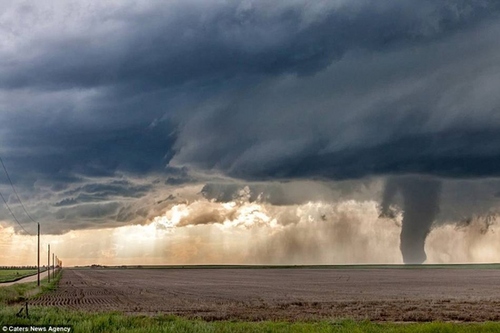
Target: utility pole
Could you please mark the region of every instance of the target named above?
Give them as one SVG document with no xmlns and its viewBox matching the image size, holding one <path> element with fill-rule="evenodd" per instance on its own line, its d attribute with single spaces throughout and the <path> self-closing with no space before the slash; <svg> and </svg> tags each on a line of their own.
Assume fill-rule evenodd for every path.
<svg viewBox="0 0 500 333">
<path fill-rule="evenodd" d="M 38 252 L 37 259 L 37 272 L 38 270 L 37 279 L 37 286 L 40 286 L 40 225 L 41 224 L 37 223 L 38 227 L 38 241 L 37 254 Z"/>
<path fill-rule="evenodd" d="M 48 271 L 48 281 L 50 284 L 50 243 L 48 246 L 48 263 L 47 267 Z"/>
<path fill-rule="evenodd" d="M 55 255 L 53 252 L 52 257 L 52 263 L 53 275 L 53 279 L 55 279 Z"/>
</svg>

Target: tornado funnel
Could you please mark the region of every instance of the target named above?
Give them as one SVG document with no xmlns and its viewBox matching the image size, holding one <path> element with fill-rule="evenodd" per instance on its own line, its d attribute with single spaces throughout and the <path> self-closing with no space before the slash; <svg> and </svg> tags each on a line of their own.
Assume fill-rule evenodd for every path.
<svg viewBox="0 0 500 333">
<path fill-rule="evenodd" d="M 441 188 L 441 182 L 434 179 L 412 176 L 394 177 L 388 179 L 385 186 L 381 208 L 382 212 L 381 216 L 388 216 L 390 211 L 389 207 L 392 203 L 397 192 L 402 196 L 403 202 L 403 213 L 402 228 L 400 238 L 400 250 L 405 264 L 419 264 L 424 263 L 427 257 L 425 251 L 425 240 L 439 211 L 439 204 Z"/>
</svg>

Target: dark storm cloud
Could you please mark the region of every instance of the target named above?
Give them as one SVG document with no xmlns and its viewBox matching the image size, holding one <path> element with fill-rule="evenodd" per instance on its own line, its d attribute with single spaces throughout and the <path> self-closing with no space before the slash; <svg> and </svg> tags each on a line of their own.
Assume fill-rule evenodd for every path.
<svg viewBox="0 0 500 333">
<path fill-rule="evenodd" d="M 299 159 L 290 161 L 283 165 L 272 166 L 264 170 L 260 169 L 255 169 L 252 176 L 260 178 L 267 178 L 282 177 L 286 178 L 307 177 L 313 178 L 317 177 L 341 179 L 350 178 L 357 178 L 372 174 L 408 174 L 417 173 L 432 174 L 445 177 L 479 177 L 487 175 L 500 175 L 500 156 L 496 153 L 500 147 L 500 137 L 497 130 L 483 130 L 482 132 L 455 130 L 436 134 L 406 136 L 396 141 L 379 144 L 372 147 L 346 148 L 334 153 L 320 153 L 326 145 L 310 145 Z M 240 169 L 234 169 L 234 176 L 246 176 L 239 173 Z"/>
<path fill-rule="evenodd" d="M 305 75 L 318 71 L 343 56 L 346 51 L 359 48 L 381 50 L 406 44 L 413 44 L 443 37 L 494 15 L 500 6 L 496 1 L 414 1 L 365 1 L 335 1 L 311 4 L 300 1 L 273 3 L 262 1 L 199 2 L 193 1 L 175 2 L 159 5 L 121 7 L 106 11 L 89 13 L 83 8 L 74 8 L 68 18 L 75 17 L 77 21 L 68 32 L 61 30 L 57 36 L 42 35 L 45 39 L 22 45 L 24 53 L 20 60 L 12 56 L 3 61 L 0 84 L 5 88 L 65 89 L 69 87 L 89 87 L 133 85 L 137 90 L 155 86 L 163 87 L 201 79 L 213 80 L 238 75 L 261 74 L 274 75 L 287 72 Z M 40 19 L 44 9 L 24 5 L 19 11 L 26 17 Z"/>
<path fill-rule="evenodd" d="M 298 182 L 268 182 L 246 183 L 237 182 L 227 183 L 209 183 L 204 185 L 200 193 L 207 199 L 219 202 L 226 202 L 244 200 L 251 202 L 267 203 L 273 205 L 292 205 L 303 204 L 312 201 L 337 201 L 341 195 L 343 199 L 349 199 L 355 191 L 358 195 L 357 199 L 365 200 L 361 196 L 362 189 L 359 181 L 336 182 L 324 183 L 306 181 Z M 348 188 L 347 192 L 344 190 Z"/>
<path fill-rule="evenodd" d="M 475 177 L 499 175 L 500 169 L 496 168 L 500 146 L 498 110 L 500 106 L 500 99 L 494 87 L 500 84 L 498 58 L 500 51 L 496 43 L 500 25 L 493 20 L 443 40 L 434 41 L 424 45 L 397 48 L 386 52 L 358 52 L 345 57 L 314 76 L 306 77 L 284 76 L 263 81 L 259 86 L 251 86 L 241 95 L 229 93 L 223 97 L 213 98 L 198 109 L 198 113 L 186 120 L 176 142 L 176 154 L 170 164 L 179 166 L 188 165 L 204 169 L 220 170 L 237 178 L 260 179 L 310 177 L 345 179 L 373 174 L 414 173 L 432 174 L 448 177 Z"/>
<path fill-rule="evenodd" d="M 36 181 L 34 190 L 20 194 L 29 213 L 42 225 L 42 234 L 61 234 L 71 230 L 84 228 L 88 229 L 111 228 L 132 224 L 145 224 L 150 222 L 156 217 L 163 214 L 174 205 L 192 200 L 191 193 L 196 197 L 196 190 L 181 191 L 177 188 L 165 186 L 161 176 L 155 177 L 137 177 L 121 175 L 116 175 L 112 177 L 98 177 L 81 179 L 77 182 L 66 183 L 63 189 L 56 191 L 52 185 L 52 181 Z M 9 192 L 9 187 L 0 187 L 1 192 L 8 198 L 10 206 L 24 227 L 31 233 L 36 233 L 36 224 L 32 223 L 25 214 L 14 194 Z M 9 212 L 3 208 L 0 212 L 0 221 L 10 219 Z M 20 231 L 20 227 L 14 223 L 15 230 Z"/>
<path fill-rule="evenodd" d="M 175 186 L 184 185 L 186 184 L 193 183 L 197 182 L 197 179 L 189 175 L 189 172 L 187 168 L 177 168 L 169 167 L 167 166 L 164 171 L 168 173 L 168 176 L 164 183 L 166 184 L 164 185 Z"/>
<path fill-rule="evenodd" d="M 150 185 L 136 185 L 126 180 L 115 180 L 104 184 L 85 184 L 82 186 L 72 189 L 61 194 L 63 196 L 67 196 L 62 200 L 55 203 L 54 206 L 64 206 L 73 205 L 78 203 L 89 202 L 104 201 L 117 198 L 138 198 L 144 196 L 153 187 Z"/>
<path fill-rule="evenodd" d="M 245 179 L 356 178 L 366 175 L 420 173 L 454 177 L 498 175 L 497 163 L 500 146 L 498 109 L 500 101 L 495 87 L 499 86 L 498 45 L 500 3 L 496 1 L 392 1 L 325 1 L 313 3 L 298 0 L 277 2 L 253 1 L 194 1 L 100 3 L 45 2 L 36 4 L 8 2 L 0 4 L 0 153 L 35 217 L 49 220 L 54 212 L 60 221 L 127 222 L 150 216 L 145 207 L 140 209 L 128 201 L 146 199 L 152 188 L 181 186 L 198 181 L 191 171 L 214 172 Z M 112 183 L 122 177 L 154 179 L 155 184 Z M 289 201 L 277 189 L 268 193 L 268 200 L 277 203 Z M 219 195 L 206 188 L 207 197 Z M 164 198 L 151 198 L 153 203 Z"/>
<path fill-rule="evenodd" d="M 301 90 L 307 85 L 329 85 L 319 93 L 326 94 L 329 89 L 333 95 L 345 86 L 355 93 L 374 92 L 380 84 L 397 82 L 406 73 L 413 80 L 417 71 L 427 73 L 446 62 L 440 59 L 426 63 L 436 50 L 446 59 L 448 47 L 461 48 L 456 42 L 445 43 L 468 31 L 488 31 L 500 8 L 497 1 L 381 1 L 335 1 L 310 4 L 301 1 L 272 4 L 260 1 L 206 2 L 188 1 L 141 5 L 135 3 L 113 7 L 90 2 L 85 6 L 63 4 L 59 9 L 49 5 L 14 5 L 5 7 L 4 22 L 12 25 L 3 29 L 6 35 L 0 64 L 4 129 L 1 136 L 6 143 L 4 155 L 12 156 L 13 164 L 55 177 L 78 173 L 94 176 L 110 176 L 117 170 L 127 170 L 141 174 L 161 170 L 173 155 L 177 161 L 205 169 L 218 168 L 237 177 L 292 177 L 313 174 L 348 178 L 360 174 L 391 172 L 391 168 L 378 165 L 348 172 L 330 162 L 347 159 L 352 147 L 330 153 L 332 143 L 339 135 L 327 132 L 317 120 L 327 113 L 330 122 L 356 110 L 350 110 L 351 105 L 337 105 L 343 96 L 334 96 L 315 105 L 314 87 L 299 97 L 303 102 L 299 108 L 292 108 L 294 90 Z M 370 114 L 373 119 L 361 116 L 354 124 L 354 131 L 374 131 L 366 122 L 384 122 L 388 128 L 402 122 L 423 126 L 430 112 L 420 98 L 426 89 L 405 98 L 375 106 Z M 297 74 L 295 85 L 280 90 L 280 81 L 287 74 Z M 310 154 L 313 165 L 324 162 L 326 170 L 313 171 L 304 161 Z M 395 145 L 401 137 L 387 133 L 388 138 L 381 145 Z M 373 61 L 373 57 L 381 57 L 380 61 L 356 70 L 357 62 Z M 213 98 L 222 98 L 226 104 L 213 110 Z M 311 77 L 321 74 L 329 82 L 311 81 Z M 254 155 L 259 168 L 252 166 L 248 155 Z M 181 184 L 185 179 L 170 178 L 169 183 Z M 394 120 L 395 113 L 403 107 L 407 109 L 400 112 L 399 120 Z M 329 66 L 342 60 L 342 64 L 329 71 Z M 307 130 L 293 133 L 298 124 Z M 258 87 L 273 89 L 264 95 Z M 373 144 L 357 143 L 361 150 Z M 396 63 L 393 70 L 386 68 L 392 60 Z M 241 131 L 240 127 L 249 122 L 248 131 Z M 415 51 L 415 55 L 401 54 L 407 50 Z M 472 51 L 465 46 L 464 58 Z M 178 136 L 176 151 L 171 146 Z M 286 170 L 286 165 L 293 165 L 294 170 Z M 347 108 L 339 112 L 336 107 Z"/>
</svg>

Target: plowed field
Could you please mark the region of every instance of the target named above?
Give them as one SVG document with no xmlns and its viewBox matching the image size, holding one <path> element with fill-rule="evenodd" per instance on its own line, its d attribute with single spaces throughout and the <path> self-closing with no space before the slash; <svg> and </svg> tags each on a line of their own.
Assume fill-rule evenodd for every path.
<svg viewBox="0 0 500 333">
<path fill-rule="evenodd" d="M 291 320 L 302 320 L 326 318 L 343 318 L 366 319 L 378 321 L 473 321 L 500 320 L 500 270 L 492 269 L 292 269 L 65 269 L 57 291 L 47 294 L 32 302 L 33 305 L 48 305 L 95 312 L 113 310 L 129 313 L 153 314 L 164 313 L 215 320 L 221 319 L 268 320 L 280 319 Z"/>
</svg>

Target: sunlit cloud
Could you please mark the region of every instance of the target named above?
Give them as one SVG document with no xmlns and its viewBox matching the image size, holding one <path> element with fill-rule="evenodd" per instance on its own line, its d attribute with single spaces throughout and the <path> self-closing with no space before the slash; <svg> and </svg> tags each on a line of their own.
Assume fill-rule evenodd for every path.
<svg viewBox="0 0 500 333">
<path fill-rule="evenodd" d="M 391 218 L 379 218 L 380 208 L 378 202 L 349 200 L 333 203 L 316 201 L 293 205 L 275 206 L 260 202 L 253 202 L 243 199 L 222 203 L 200 198 L 190 203 L 176 204 L 144 225 L 131 225 L 115 228 L 72 231 L 64 235 L 42 236 L 42 252 L 50 242 L 54 252 L 68 265 L 80 265 L 101 264 L 105 265 L 218 264 L 351 264 L 374 263 L 402 263 L 400 248 L 401 211 Z M 500 262 L 500 234 L 496 232 L 500 225 L 495 216 L 488 219 L 477 217 L 464 224 L 449 224 L 435 225 L 428 236 L 425 246 L 428 257 L 426 263 Z M 36 238 L 16 235 L 10 227 L 1 229 L 2 236 L 0 262 L 4 264 L 12 262 L 19 264 L 35 264 Z"/>
</svg>

